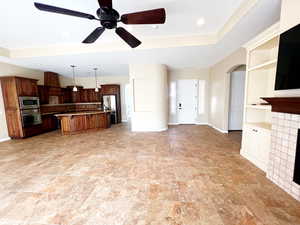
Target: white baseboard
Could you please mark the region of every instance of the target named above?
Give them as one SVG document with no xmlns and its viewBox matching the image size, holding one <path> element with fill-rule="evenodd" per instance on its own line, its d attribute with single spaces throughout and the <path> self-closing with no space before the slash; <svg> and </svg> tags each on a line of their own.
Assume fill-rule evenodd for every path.
<svg viewBox="0 0 300 225">
<path fill-rule="evenodd" d="M 11 140 L 12 139 L 8 137 L 6 138 L 0 139 L 0 142 L 3 142 Z"/>
<path fill-rule="evenodd" d="M 224 130 L 223 130 L 216 127 L 208 123 L 196 123 L 193 125 L 198 125 L 201 126 L 199 125 L 205 126 L 209 126 L 218 131 L 225 134 L 229 132 Z M 173 125 L 181 125 L 178 123 L 169 123 L 168 125 L 172 126 Z M 194 124 L 190 124 L 192 125 Z"/>
<path fill-rule="evenodd" d="M 208 126 L 210 124 L 206 123 L 194 123 L 197 125 L 204 125 Z"/>
<path fill-rule="evenodd" d="M 225 134 L 229 132 L 224 130 L 223 130 L 216 127 L 210 124 L 208 124 L 209 126 L 218 131 Z"/>
<path fill-rule="evenodd" d="M 181 124 L 184 125 L 208 125 L 208 123 L 195 123 L 193 124 Z M 168 125 L 181 125 L 178 123 L 168 123 Z"/>
</svg>

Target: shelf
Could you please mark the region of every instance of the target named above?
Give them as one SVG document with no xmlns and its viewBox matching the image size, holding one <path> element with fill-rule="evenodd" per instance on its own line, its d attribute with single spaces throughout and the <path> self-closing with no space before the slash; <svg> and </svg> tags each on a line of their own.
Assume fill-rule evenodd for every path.
<svg viewBox="0 0 300 225">
<path fill-rule="evenodd" d="M 247 105 L 246 107 L 251 109 L 266 110 L 271 110 L 271 105 Z"/>
<path fill-rule="evenodd" d="M 264 129 L 270 131 L 272 130 L 272 124 L 270 123 L 260 122 L 262 123 L 246 123 L 246 125 L 248 125 L 252 127 L 255 127 Z"/>
<path fill-rule="evenodd" d="M 277 59 L 273 59 L 273 60 L 268 61 L 264 63 L 254 66 L 248 69 L 248 72 L 260 69 L 269 67 L 275 65 L 277 63 Z"/>
</svg>

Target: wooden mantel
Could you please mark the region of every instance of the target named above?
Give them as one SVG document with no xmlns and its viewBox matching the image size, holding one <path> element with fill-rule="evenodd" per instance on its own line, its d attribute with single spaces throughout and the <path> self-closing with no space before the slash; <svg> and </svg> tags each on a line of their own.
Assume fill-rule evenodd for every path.
<svg viewBox="0 0 300 225">
<path fill-rule="evenodd" d="M 300 114 L 300 97 L 275 97 L 271 98 L 261 98 L 266 101 L 272 105 L 272 112 L 277 112 L 295 114 Z"/>
</svg>

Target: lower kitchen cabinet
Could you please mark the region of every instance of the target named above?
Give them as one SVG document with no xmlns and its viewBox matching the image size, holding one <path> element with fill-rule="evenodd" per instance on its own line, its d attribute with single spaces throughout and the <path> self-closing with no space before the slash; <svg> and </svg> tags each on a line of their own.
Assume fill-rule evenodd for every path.
<svg viewBox="0 0 300 225">
<path fill-rule="evenodd" d="M 260 127 L 249 125 L 248 124 L 244 126 L 243 135 L 242 147 L 241 154 L 259 168 L 266 172 L 268 167 L 269 155 L 271 147 L 271 130 L 265 129 Z"/>
<path fill-rule="evenodd" d="M 42 125 L 35 125 L 33 126 L 32 126 L 24 128 L 24 137 L 30 137 L 44 133 L 43 132 L 43 130 Z"/>
<path fill-rule="evenodd" d="M 53 115 L 52 114 L 50 115 L 43 115 L 42 118 L 42 130 L 43 132 L 47 132 L 52 131 L 58 129 L 58 122 L 57 118 Z"/>
</svg>

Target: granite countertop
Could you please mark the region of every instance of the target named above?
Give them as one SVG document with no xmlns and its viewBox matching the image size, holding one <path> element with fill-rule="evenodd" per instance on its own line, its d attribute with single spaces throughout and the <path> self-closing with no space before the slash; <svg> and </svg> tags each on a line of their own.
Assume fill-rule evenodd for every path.
<svg viewBox="0 0 300 225">
<path fill-rule="evenodd" d="M 56 117 L 70 117 L 75 116 L 88 115 L 101 114 L 108 113 L 112 112 L 108 110 L 102 111 L 104 110 L 100 110 L 96 111 L 91 111 L 75 112 L 63 113 L 59 114 L 55 114 Z"/>
<path fill-rule="evenodd" d="M 87 103 L 71 103 L 55 104 L 42 104 L 41 107 L 45 107 L 58 106 L 63 106 L 78 105 L 93 105 L 98 104 L 96 105 L 101 105 L 101 102 L 91 102 Z"/>
</svg>

